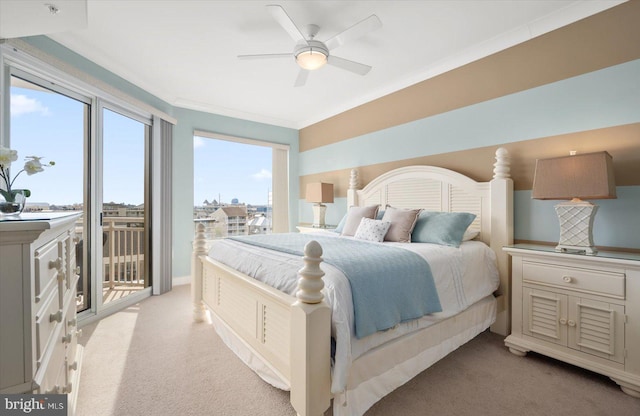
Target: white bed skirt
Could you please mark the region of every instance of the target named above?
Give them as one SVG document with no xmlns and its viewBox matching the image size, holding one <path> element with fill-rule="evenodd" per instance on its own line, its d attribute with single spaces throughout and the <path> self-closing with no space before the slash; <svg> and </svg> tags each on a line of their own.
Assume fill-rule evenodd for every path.
<svg viewBox="0 0 640 416">
<path fill-rule="evenodd" d="M 495 298 L 491 295 L 482 299 L 458 314 L 442 320 L 430 326 L 387 343 L 366 353 L 355 361 L 350 368 L 346 391 L 335 396 L 333 400 L 333 416 L 360 416 L 382 398 L 488 328 L 496 320 L 497 306 Z M 256 355 L 249 345 L 240 340 L 222 320 L 211 314 L 211 320 L 216 331 L 226 345 L 248 366 L 268 383 L 282 390 L 291 390 L 276 370 Z"/>
</svg>

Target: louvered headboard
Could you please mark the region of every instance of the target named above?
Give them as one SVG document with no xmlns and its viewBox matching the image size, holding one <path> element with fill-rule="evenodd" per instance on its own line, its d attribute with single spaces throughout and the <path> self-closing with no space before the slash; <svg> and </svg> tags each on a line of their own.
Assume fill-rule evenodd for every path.
<svg viewBox="0 0 640 416">
<path fill-rule="evenodd" d="M 496 161 L 494 165 L 494 178 L 489 182 L 478 182 L 455 171 L 433 166 L 411 166 L 399 168 L 383 174 L 360 189 L 357 171 L 352 169 L 348 194 L 348 206 L 365 206 L 379 204 L 382 210 L 387 204 L 399 208 L 420 208 L 431 211 L 458 212 L 469 212 L 475 214 L 476 218 L 469 228 L 480 231 L 479 239 L 491 247 L 496 253 L 501 279 L 501 285 L 497 293 L 500 299 L 498 320 L 491 330 L 506 335 L 510 329 L 510 312 L 508 308 L 510 292 L 510 276 L 509 257 L 501 248 L 513 243 L 513 183 L 510 177 L 510 165 L 508 153 L 503 147 L 496 150 Z"/>
</svg>

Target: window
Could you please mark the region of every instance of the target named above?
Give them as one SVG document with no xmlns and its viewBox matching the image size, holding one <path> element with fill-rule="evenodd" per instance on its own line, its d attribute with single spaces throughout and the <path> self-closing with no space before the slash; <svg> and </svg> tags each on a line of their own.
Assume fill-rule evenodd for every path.
<svg viewBox="0 0 640 416">
<path fill-rule="evenodd" d="M 288 231 L 288 146 L 203 132 L 196 132 L 194 139 L 194 219 L 198 222 L 204 223 L 208 238 L 217 238 L 233 235 L 241 235 Z"/>
</svg>

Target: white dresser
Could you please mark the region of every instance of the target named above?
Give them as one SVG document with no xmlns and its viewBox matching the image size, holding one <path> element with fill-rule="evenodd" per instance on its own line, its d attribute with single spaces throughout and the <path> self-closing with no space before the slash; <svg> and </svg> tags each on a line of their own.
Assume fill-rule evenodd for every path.
<svg viewBox="0 0 640 416">
<path fill-rule="evenodd" d="M 82 347 L 77 344 L 76 295 L 77 271 L 75 259 L 75 224 L 81 213 L 53 214 L 22 214 L 22 220 L 0 220 L 0 393 L 69 393 L 68 408 L 73 412 L 77 395 L 82 353 Z"/>
<path fill-rule="evenodd" d="M 512 257 L 512 332 L 504 341 L 513 354 L 524 355 L 530 350 L 606 375 L 619 384 L 623 391 L 640 399 L 640 255 L 632 253 L 612 252 L 600 252 L 595 255 L 573 254 L 555 252 L 554 247 L 520 244 L 504 248 Z"/>
</svg>

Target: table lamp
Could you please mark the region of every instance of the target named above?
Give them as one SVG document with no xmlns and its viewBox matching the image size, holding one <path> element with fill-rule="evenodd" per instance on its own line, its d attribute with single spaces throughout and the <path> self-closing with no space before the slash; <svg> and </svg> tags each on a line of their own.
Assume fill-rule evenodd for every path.
<svg viewBox="0 0 640 416">
<path fill-rule="evenodd" d="M 314 216 L 313 227 L 323 228 L 326 226 L 325 221 L 326 205 L 323 203 L 333 203 L 334 201 L 333 184 L 325 183 L 311 183 L 307 185 L 306 192 L 306 201 L 314 203 L 313 210 Z"/>
<path fill-rule="evenodd" d="M 570 156 L 536 160 L 536 165 L 532 193 L 532 199 L 555 200 L 568 200 L 555 206 L 560 226 L 560 241 L 556 247 L 557 251 L 577 251 L 592 255 L 597 253 L 593 240 L 592 230 L 594 219 L 598 206 L 582 199 L 611 199 L 616 198 L 616 193 L 612 157 L 605 151 L 583 154 L 576 154 L 572 151 Z"/>
</svg>

